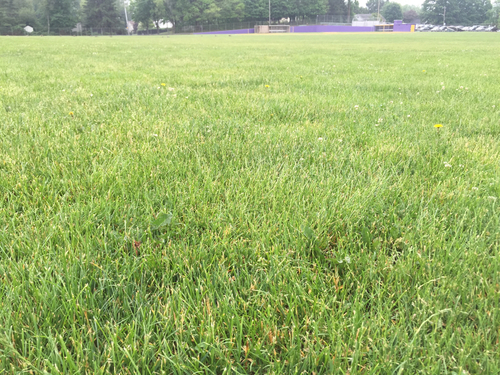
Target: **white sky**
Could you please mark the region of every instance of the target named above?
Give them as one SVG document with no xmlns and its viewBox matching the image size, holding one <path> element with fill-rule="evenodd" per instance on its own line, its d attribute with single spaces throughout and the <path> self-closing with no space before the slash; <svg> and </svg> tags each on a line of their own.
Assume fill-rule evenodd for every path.
<svg viewBox="0 0 500 375">
<path fill-rule="evenodd" d="M 416 5 L 420 7 L 422 5 L 423 1 L 424 0 L 398 0 L 394 1 L 399 3 L 402 5 L 407 5 L 405 4 L 412 5 Z M 365 6 L 366 4 L 366 0 L 359 0 L 360 7 L 361 6 Z"/>
</svg>

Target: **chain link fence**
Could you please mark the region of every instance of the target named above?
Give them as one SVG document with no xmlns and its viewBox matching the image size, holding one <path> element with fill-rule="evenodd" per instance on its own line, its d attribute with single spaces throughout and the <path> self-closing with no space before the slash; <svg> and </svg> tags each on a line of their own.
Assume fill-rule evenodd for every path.
<svg viewBox="0 0 500 375">
<path fill-rule="evenodd" d="M 51 28 L 49 33 L 47 32 L 47 28 L 43 29 L 36 29 L 31 33 L 26 32 L 23 27 L 17 26 L 19 27 L 0 27 L 0 35 L 9 36 L 38 35 L 44 36 L 48 35 L 53 36 L 99 36 L 126 35 L 128 34 L 126 28 L 101 28 L 97 29 L 91 28 L 79 28 L 78 31 L 74 28 Z"/>
<path fill-rule="evenodd" d="M 67 28 L 62 28 L 50 27 L 50 33 L 47 32 L 47 26 L 39 28 L 35 27 L 33 33 L 27 33 L 22 26 L 8 27 L 0 27 L 0 35 L 10 35 L 15 36 L 32 35 L 71 36 L 102 36 L 125 35 L 186 34 L 205 32 L 245 29 L 250 29 L 260 25 L 269 25 L 269 20 L 262 20 L 258 21 L 248 21 L 220 22 L 214 21 L 195 24 L 183 24 L 177 23 L 173 28 L 167 28 L 135 29 L 130 33 L 125 27 L 105 28 L 87 28 L 83 27 Z M 292 20 L 283 19 L 279 21 L 272 21 L 270 25 L 286 25 L 290 26 L 313 25 L 347 25 L 347 16 L 343 15 L 319 15 L 311 18 L 303 17 Z"/>
<path fill-rule="evenodd" d="M 264 25 L 269 25 L 269 20 L 262 20 L 260 21 L 212 22 L 200 23 L 194 25 L 177 23 L 174 27 L 169 28 L 135 29 L 130 33 L 125 27 L 105 28 L 87 28 L 83 27 L 67 28 L 50 28 L 50 36 L 103 36 L 126 35 L 156 35 L 185 34 L 243 29 L 251 29 L 255 26 Z M 320 15 L 310 18 L 303 18 L 292 20 L 271 21 L 271 25 L 286 25 L 291 26 L 314 25 L 352 25 L 347 22 L 348 16 L 343 15 Z M 47 26 L 38 28 L 35 27 L 33 33 L 28 33 L 24 30 L 24 26 L 14 26 L 10 27 L 0 27 L 0 35 L 9 35 L 13 36 L 34 35 L 44 36 L 49 35 L 47 32 Z M 355 15 L 354 20 L 357 20 Z"/>
</svg>

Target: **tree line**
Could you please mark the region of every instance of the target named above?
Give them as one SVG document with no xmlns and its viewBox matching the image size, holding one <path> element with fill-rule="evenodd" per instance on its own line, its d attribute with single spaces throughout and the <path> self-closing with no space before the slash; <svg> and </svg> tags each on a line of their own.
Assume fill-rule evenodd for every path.
<svg viewBox="0 0 500 375">
<path fill-rule="evenodd" d="M 159 28 L 161 21 L 167 20 L 175 26 L 187 25 L 219 24 L 246 21 L 269 21 L 269 0 L 136 0 L 130 5 L 134 21 L 139 22 L 144 29 Z M 353 15 L 363 10 L 359 5 L 359 0 L 271 0 L 271 21 L 276 22 L 283 19 L 288 19 L 292 21 L 308 21 L 315 20 L 317 15 L 333 14 L 348 22 L 352 19 Z"/>
<path fill-rule="evenodd" d="M 81 23 L 84 27 L 99 29 L 120 28 L 124 30 L 126 26 L 123 0 L 0 0 L 0 30 L 8 28 L 21 28 L 27 25 L 34 27 L 36 31 L 49 32 L 53 30 L 74 28 L 77 23 Z M 267 21 L 269 14 L 269 0 L 131 0 L 129 17 L 144 29 L 159 28 L 162 22 L 171 22 L 175 27 L 184 25 L 217 24 L 244 21 Z M 402 6 L 395 2 L 380 0 L 381 14 L 391 23 L 395 18 L 410 21 L 418 19 L 423 23 L 441 24 L 443 20 L 444 7 L 446 7 L 446 24 L 478 24 L 488 22 L 495 24 L 499 22 L 500 10 L 500 0 L 496 0 L 492 7 L 490 0 L 424 0 L 422 7 Z M 365 7 L 361 7 L 358 0 L 271 0 L 271 17 L 274 22 L 284 19 L 301 22 L 314 21 L 317 15 L 329 14 L 338 16 L 344 22 L 350 22 L 354 14 L 378 13 L 379 0 L 368 0 Z"/>
<path fill-rule="evenodd" d="M 491 24 L 500 25 L 500 0 L 496 0 L 493 4 L 488 0 L 424 0 L 421 7 L 409 5 L 402 6 L 398 3 L 385 0 L 380 0 L 380 13 L 388 22 L 392 22 L 396 19 L 401 19 L 406 22 L 418 20 L 422 23 L 435 24 L 439 25 L 445 22 L 449 25 L 470 25 L 487 23 Z M 379 6 L 378 0 L 368 0 L 366 6 L 369 12 L 376 13 Z"/>
<path fill-rule="evenodd" d="M 55 32 L 61 29 L 74 29 L 77 23 L 82 23 L 85 27 L 102 28 L 126 28 L 123 6 L 123 0 L 0 0 L 0 32 L 6 32 L 6 29 L 18 29 L 27 26 L 31 26 L 37 31 L 50 33 L 51 30 Z"/>
<path fill-rule="evenodd" d="M 85 27 L 98 29 L 103 28 L 125 28 L 124 0 L 0 0 L 0 28 L 21 28 L 28 25 L 40 30 L 47 32 L 51 30 L 74 28 L 77 23 L 81 23 Z M 154 28 L 159 28 L 162 22 L 170 22 L 174 25 L 196 25 L 210 23 L 224 23 L 244 21 L 264 21 L 269 19 L 269 0 L 132 0 L 129 7 L 129 18 L 139 24 L 145 29 Z M 271 18 L 275 21 L 285 18 L 296 20 L 306 20 L 320 15 L 329 14 L 341 15 L 350 20 L 353 15 L 362 11 L 357 0 L 271 0 Z"/>
</svg>

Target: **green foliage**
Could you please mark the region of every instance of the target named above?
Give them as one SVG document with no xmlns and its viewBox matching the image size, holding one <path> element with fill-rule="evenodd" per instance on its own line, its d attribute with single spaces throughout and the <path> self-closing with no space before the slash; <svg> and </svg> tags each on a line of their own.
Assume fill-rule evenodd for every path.
<svg viewBox="0 0 500 375">
<path fill-rule="evenodd" d="M 19 18 L 20 6 L 19 2 L 15 0 L 0 0 L 0 28 L 9 28 L 17 26 L 21 23 Z"/>
<path fill-rule="evenodd" d="M 412 21 L 413 20 L 418 19 L 419 15 L 415 10 L 409 10 L 403 13 L 403 22 L 408 23 Z"/>
<path fill-rule="evenodd" d="M 492 5 L 492 8 L 487 12 L 488 18 L 488 22 L 491 24 L 495 25 L 500 26 L 500 0 L 496 0 Z"/>
<path fill-rule="evenodd" d="M 347 5 L 344 0 L 329 0 L 328 7 L 328 14 L 335 15 L 346 15 L 347 13 Z"/>
<path fill-rule="evenodd" d="M 386 2 L 381 10 L 382 17 L 383 16 L 386 20 L 386 21 L 391 23 L 395 20 L 401 20 L 403 19 L 403 15 L 401 5 L 398 3 L 390 2 Z"/>
<path fill-rule="evenodd" d="M 115 0 L 86 0 L 84 8 L 85 23 L 87 27 L 90 27 L 98 29 L 116 27 L 118 23 L 118 13 Z"/>
<path fill-rule="evenodd" d="M 149 30 L 150 25 L 153 20 L 154 15 L 158 13 L 157 8 L 157 3 L 153 0 L 135 0 L 131 5 L 131 17 L 137 22 L 142 24 L 143 28 Z"/>
<path fill-rule="evenodd" d="M 412 5 L 406 4 L 405 4 L 401 6 L 403 14 L 403 21 L 408 23 L 416 19 L 419 19 L 420 17 L 421 10 L 421 6 Z"/>
<path fill-rule="evenodd" d="M 376 13 L 378 9 L 379 4 L 378 0 L 368 0 L 366 3 L 366 7 L 367 7 L 370 13 Z M 389 1 L 387 0 L 380 0 L 380 10 L 382 10 L 383 6 Z"/>
<path fill-rule="evenodd" d="M 0 0 L 0 28 L 22 27 L 29 24 L 39 31 L 50 28 L 57 33 L 59 29 L 69 30 L 74 27 L 77 22 L 81 22 L 87 27 L 97 29 L 118 28 L 124 26 L 124 20 L 123 3 L 119 0 L 85 0 L 80 7 L 80 0 Z M 250 21 L 260 21 L 267 20 L 269 15 L 268 0 L 133 0 L 130 6 L 130 18 L 141 24 L 142 29 L 148 29 L 152 27 L 159 29 L 161 22 L 169 21 L 176 25 L 196 25 L 210 23 L 227 23 L 245 20 Z M 344 21 L 349 12 L 351 18 L 355 13 L 366 12 L 359 7 L 359 0 L 312 0 L 308 1 L 296 0 L 273 0 L 271 4 L 271 17 L 275 22 L 284 18 L 294 21 L 313 19 L 318 15 L 329 13 L 339 16 L 339 21 Z"/>
<path fill-rule="evenodd" d="M 444 8 L 446 5 L 446 24 L 451 25 L 465 25 L 480 24 L 487 21 L 489 12 L 492 8 L 490 0 L 425 0 L 422 6 L 422 21 L 433 24 L 443 24 L 443 18 Z"/>
<path fill-rule="evenodd" d="M 500 126 L 498 49 L 500 42 L 496 33 L 400 34 L 271 35 L 93 38 L 3 37 L 0 43 L 0 177 L 0 374 L 427 374 L 500 374 Z"/>
<path fill-rule="evenodd" d="M 42 5 L 42 10 L 43 18 L 49 21 L 51 30 L 56 32 L 60 29 L 66 29 L 74 27 L 77 21 L 78 21 L 77 16 L 77 3 L 73 0 L 43 0 Z"/>
</svg>

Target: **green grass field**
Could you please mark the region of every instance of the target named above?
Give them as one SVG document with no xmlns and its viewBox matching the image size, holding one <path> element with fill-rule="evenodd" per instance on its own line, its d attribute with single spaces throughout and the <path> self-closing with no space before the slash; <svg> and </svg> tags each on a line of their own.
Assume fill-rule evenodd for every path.
<svg viewBox="0 0 500 375">
<path fill-rule="evenodd" d="M 500 368 L 500 34 L 414 34 L 132 37 L 4 37 L 0 39 L 0 374 L 40 373 L 89 374 L 499 374 Z"/>
</svg>

